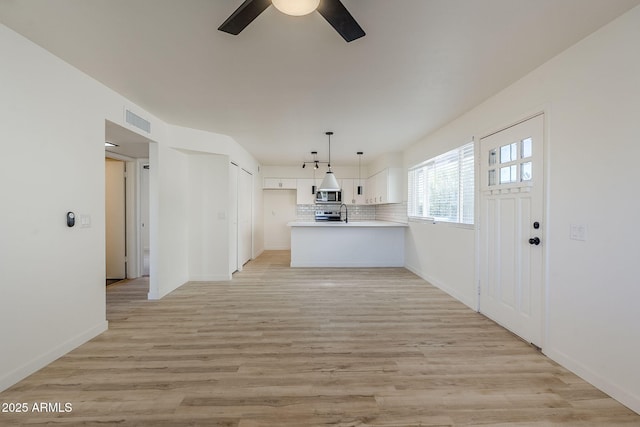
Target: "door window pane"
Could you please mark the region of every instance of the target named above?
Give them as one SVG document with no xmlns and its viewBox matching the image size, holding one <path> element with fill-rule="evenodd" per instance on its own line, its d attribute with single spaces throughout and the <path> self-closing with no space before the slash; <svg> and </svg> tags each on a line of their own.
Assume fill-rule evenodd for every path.
<svg viewBox="0 0 640 427">
<path fill-rule="evenodd" d="M 517 178 L 517 165 L 510 165 L 512 166 L 502 167 L 500 170 L 500 183 L 503 184 L 511 183 L 516 182 Z"/>
<path fill-rule="evenodd" d="M 532 179 L 532 162 L 526 162 L 521 164 L 521 181 L 528 181 Z"/>
<path fill-rule="evenodd" d="M 517 159 L 517 146 L 516 142 L 511 144 L 500 147 L 500 163 L 507 163 L 513 161 Z"/>
<path fill-rule="evenodd" d="M 496 170 L 494 169 L 488 171 L 488 185 L 491 186 L 497 185 L 496 184 Z"/>
<path fill-rule="evenodd" d="M 532 153 L 532 138 L 527 138 L 523 140 L 522 141 L 522 152 L 521 150 L 522 156 L 520 156 L 524 159 L 525 158 L 531 157 Z"/>
<path fill-rule="evenodd" d="M 495 165 L 497 160 L 497 150 L 495 149 L 493 149 L 489 151 L 489 157 L 488 161 L 490 166 Z"/>
</svg>

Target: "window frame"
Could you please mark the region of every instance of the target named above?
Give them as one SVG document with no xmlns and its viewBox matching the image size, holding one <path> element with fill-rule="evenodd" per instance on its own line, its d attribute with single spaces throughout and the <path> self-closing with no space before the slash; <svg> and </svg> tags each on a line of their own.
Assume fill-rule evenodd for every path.
<svg viewBox="0 0 640 427">
<path fill-rule="evenodd" d="M 475 144 L 474 139 L 458 147 L 409 167 L 407 174 L 407 214 L 409 221 L 426 222 L 441 222 L 470 229 L 475 226 L 476 168 Z M 439 192 L 447 191 L 447 187 L 451 189 L 452 179 L 451 173 L 456 174 L 457 186 L 454 197 L 449 199 L 441 194 L 437 201 L 432 201 L 434 185 Z M 442 209 L 449 209 L 455 204 L 455 215 L 443 216 L 434 215 L 433 208 L 438 206 Z M 422 182 L 416 182 L 419 178 Z"/>
</svg>

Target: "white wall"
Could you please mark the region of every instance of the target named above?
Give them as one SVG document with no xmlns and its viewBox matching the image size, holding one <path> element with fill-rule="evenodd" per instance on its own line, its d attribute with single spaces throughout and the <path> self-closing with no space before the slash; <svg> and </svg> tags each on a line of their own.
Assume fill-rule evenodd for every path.
<svg viewBox="0 0 640 427">
<path fill-rule="evenodd" d="M 467 227 L 443 223 L 415 222 L 410 221 L 408 230 L 405 236 L 405 267 L 464 303 L 475 310 L 476 305 L 475 268 L 475 253 L 474 230 Z"/>
<path fill-rule="evenodd" d="M 0 170 L 0 193 L 2 197 L 0 216 L 0 331 L 3 349 L 0 353 L 0 390 L 5 388 L 106 329 L 105 312 L 105 239 L 104 150 L 105 118 L 121 114 L 124 100 L 0 24 L 0 55 L 3 59 L 0 69 L 0 136 L 2 163 Z M 65 216 L 67 211 L 91 217 L 91 227 L 66 227 Z"/>
<path fill-rule="evenodd" d="M 264 225 L 265 229 L 264 233 L 265 249 L 270 250 L 287 250 L 291 249 L 290 230 L 286 223 L 296 220 L 296 190 L 263 190 L 264 210 Z"/>
<path fill-rule="evenodd" d="M 405 153 L 405 166 L 463 144 L 473 135 L 479 137 L 539 111 L 545 111 L 547 144 L 546 169 L 548 190 L 545 244 L 548 271 L 546 317 L 547 330 L 543 348 L 545 353 L 636 411 L 640 413 L 640 309 L 640 288 L 635 264 L 640 257 L 640 232 L 633 222 L 640 210 L 635 173 L 638 169 L 640 124 L 640 6 L 632 10 L 453 122 L 410 147 Z M 426 276 L 436 277 L 440 285 L 469 305 L 476 306 L 474 275 L 461 275 L 459 270 L 475 272 L 474 231 L 412 223 L 407 241 L 407 265 Z M 569 224 L 587 224 L 588 241 L 569 240 Z M 438 247 L 449 248 L 453 239 L 455 247 L 441 252 L 438 262 L 433 258 Z M 462 254 L 466 257 L 465 261 L 456 261 Z"/>
<path fill-rule="evenodd" d="M 0 24 L 0 94 L 0 140 L 3 164 L 0 170 L 0 190 L 3 208 L 0 212 L 0 331 L 3 340 L 0 355 L 0 390 L 4 389 L 105 330 L 105 180 L 104 153 L 105 119 L 137 132 L 124 121 L 125 106 L 151 122 L 150 146 L 149 197 L 150 213 L 151 269 L 150 298 L 161 298 L 190 279 L 189 255 L 200 256 L 190 243 L 188 222 L 184 219 L 189 207 L 189 156 L 182 149 L 223 154 L 254 173 L 262 183 L 258 163 L 229 137 L 167 125 L 149 113 L 4 26 Z M 91 226 L 67 228 L 65 218 L 67 210 L 91 217 Z M 258 227 L 262 224 L 262 191 L 256 191 L 254 218 Z M 254 247 L 258 254 L 264 246 L 258 230 Z"/>
<path fill-rule="evenodd" d="M 194 129 L 168 125 L 168 145 L 189 154 L 217 154 L 226 155 L 229 161 L 250 172 L 253 176 L 254 189 L 253 193 L 254 197 L 252 208 L 254 229 L 253 258 L 257 257 L 264 249 L 263 235 L 262 188 L 262 168 L 248 152 L 228 136 Z M 224 177 L 226 183 L 229 177 Z M 229 165 L 225 165 L 225 170 Z"/>
<path fill-rule="evenodd" d="M 188 231 L 188 223 L 185 219 L 185 215 L 188 210 L 188 179 L 188 155 L 165 144 L 157 144 L 157 161 L 154 157 L 150 146 L 151 197 L 150 202 L 150 210 L 159 212 L 156 220 L 151 219 L 151 263 L 149 299 L 159 299 L 166 295 L 189 280 L 188 261 L 189 246 Z M 152 197 L 157 190 L 157 198 Z"/>
<path fill-rule="evenodd" d="M 227 156 L 207 154 L 193 154 L 188 156 L 188 168 L 189 172 L 188 187 L 188 208 L 185 214 L 188 218 L 189 230 L 189 281 L 200 281 L 231 280 L 229 269 L 229 232 L 228 221 L 229 213 L 227 200 L 229 196 L 228 173 L 229 162 Z"/>
<path fill-rule="evenodd" d="M 404 163 L 403 154 L 402 152 L 391 152 L 380 156 L 370 162 L 367 163 L 367 171 L 369 171 L 369 175 L 367 177 L 375 174 L 387 168 L 397 168 L 402 167 Z M 365 178 L 364 173 L 361 177 Z"/>
</svg>

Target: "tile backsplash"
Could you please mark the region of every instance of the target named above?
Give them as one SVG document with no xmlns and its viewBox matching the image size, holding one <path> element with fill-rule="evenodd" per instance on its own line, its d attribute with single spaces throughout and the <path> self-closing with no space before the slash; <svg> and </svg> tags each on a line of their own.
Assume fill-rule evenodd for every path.
<svg viewBox="0 0 640 427">
<path fill-rule="evenodd" d="M 367 221 L 377 220 L 407 223 L 407 203 L 399 203 L 380 205 L 348 205 L 348 212 L 349 220 L 356 221 Z M 320 209 L 331 211 L 338 211 L 341 205 L 322 205 L 308 204 L 306 205 L 297 205 L 297 220 L 302 221 L 311 221 L 315 220 L 315 210 Z"/>
<path fill-rule="evenodd" d="M 407 202 L 403 202 L 401 203 L 397 203 L 378 205 L 376 207 L 375 220 L 388 221 L 404 223 L 408 223 L 407 208 Z"/>
</svg>

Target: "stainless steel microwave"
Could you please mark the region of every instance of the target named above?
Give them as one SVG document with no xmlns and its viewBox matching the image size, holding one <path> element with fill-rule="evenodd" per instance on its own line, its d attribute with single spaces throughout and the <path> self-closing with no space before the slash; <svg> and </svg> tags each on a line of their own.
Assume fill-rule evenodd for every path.
<svg viewBox="0 0 640 427">
<path fill-rule="evenodd" d="M 331 203 L 336 204 L 342 204 L 342 192 L 339 190 L 333 190 L 329 191 L 316 191 L 316 204 L 329 204 Z"/>
</svg>

